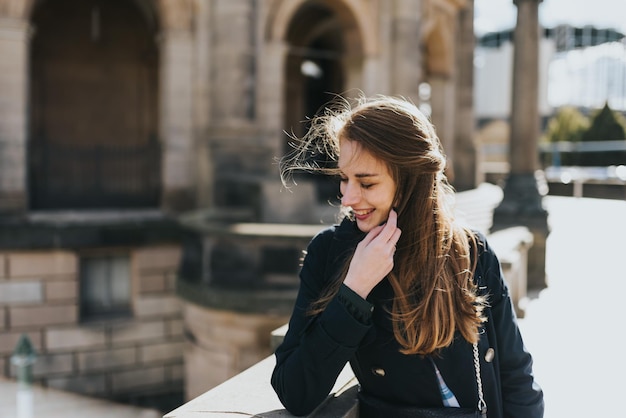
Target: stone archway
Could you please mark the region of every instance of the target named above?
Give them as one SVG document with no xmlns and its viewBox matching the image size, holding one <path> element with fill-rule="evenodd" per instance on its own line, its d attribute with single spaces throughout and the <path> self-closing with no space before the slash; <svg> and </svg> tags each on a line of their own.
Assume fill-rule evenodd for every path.
<svg viewBox="0 0 626 418">
<path fill-rule="evenodd" d="M 31 209 L 60 209 L 156 207 L 159 203 L 160 189 L 160 144 L 158 138 L 159 116 L 158 92 L 159 54 L 156 38 L 157 31 L 155 19 L 150 19 L 143 4 L 130 0 L 58 0 L 34 2 L 31 20 L 34 31 L 30 50 L 29 181 Z"/>
<path fill-rule="evenodd" d="M 286 46 L 283 67 L 283 91 L 281 99 L 284 111 L 282 125 L 285 130 L 297 136 L 304 135 L 308 125 L 307 120 L 317 114 L 325 104 L 353 87 L 360 85 L 364 66 L 365 46 L 372 39 L 364 39 L 365 35 L 361 29 L 369 15 L 367 10 L 360 10 L 357 14 L 352 1 L 302 1 L 298 2 L 285 3 L 275 12 L 269 26 L 270 30 L 269 36 L 275 41 L 279 40 Z M 324 203 L 337 195 L 337 185 L 325 179 L 316 179 L 318 200 Z M 284 136 L 282 152 L 289 152 L 289 138 Z M 317 163 L 324 164 L 322 155 Z"/>
</svg>

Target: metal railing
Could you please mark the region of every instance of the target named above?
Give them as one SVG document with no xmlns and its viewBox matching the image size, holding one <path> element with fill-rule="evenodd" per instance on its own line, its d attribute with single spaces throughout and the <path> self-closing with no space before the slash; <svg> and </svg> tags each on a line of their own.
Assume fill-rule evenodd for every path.
<svg viewBox="0 0 626 418">
<path fill-rule="evenodd" d="M 81 209 L 153 207 L 158 205 L 161 186 L 161 150 L 158 141 L 152 140 L 146 144 L 125 146 L 113 145 L 75 145 L 55 144 L 48 141 L 33 141 L 29 148 L 30 205 L 32 209 Z"/>
</svg>

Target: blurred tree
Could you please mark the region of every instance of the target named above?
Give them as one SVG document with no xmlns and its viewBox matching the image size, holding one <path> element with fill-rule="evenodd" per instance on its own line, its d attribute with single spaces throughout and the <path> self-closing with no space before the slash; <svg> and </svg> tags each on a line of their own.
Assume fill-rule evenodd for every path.
<svg viewBox="0 0 626 418">
<path fill-rule="evenodd" d="M 544 142 L 552 143 L 563 142 L 579 142 L 584 134 L 589 128 L 590 124 L 589 119 L 573 106 L 567 106 L 559 109 L 555 115 L 549 122 L 543 138 Z M 574 165 L 578 164 L 578 153 L 558 153 L 548 152 L 543 155 L 543 160 L 544 166 L 553 165 Z"/>
<path fill-rule="evenodd" d="M 596 112 L 591 117 L 591 123 L 589 128 L 582 135 L 581 140 L 586 142 L 626 140 L 626 119 L 620 114 L 612 110 L 606 102 L 604 107 Z M 622 151 L 602 151 L 600 152 L 588 152 L 582 154 L 580 164 L 586 166 L 604 166 L 626 164 L 626 152 Z"/>
</svg>

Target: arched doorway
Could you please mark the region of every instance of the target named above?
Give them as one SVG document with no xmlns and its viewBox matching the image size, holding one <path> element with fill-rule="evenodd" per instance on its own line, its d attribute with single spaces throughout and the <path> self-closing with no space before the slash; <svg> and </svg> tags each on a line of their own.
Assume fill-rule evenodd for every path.
<svg viewBox="0 0 626 418">
<path fill-rule="evenodd" d="M 289 132 L 302 137 L 308 126 L 307 121 L 318 113 L 325 104 L 344 91 L 345 73 L 342 62 L 345 52 L 342 23 L 336 12 L 322 3 L 310 1 L 303 4 L 292 18 L 287 31 L 288 52 L 286 62 L 285 115 L 285 125 Z M 338 190 L 336 182 L 321 177 L 315 177 L 319 201 L 326 201 L 337 196 Z M 313 156 L 318 164 L 326 164 L 324 155 Z M 285 143 L 285 153 L 290 151 L 287 139 Z"/>
<path fill-rule="evenodd" d="M 29 153 L 30 209 L 81 209 L 155 207 L 159 205 L 161 156 L 157 134 L 158 120 L 158 52 L 155 23 L 146 18 L 145 10 L 132 0 L 57 0 L 37 2 L 31 19 L 35 30 L 31 46 Z"/>
</svg>

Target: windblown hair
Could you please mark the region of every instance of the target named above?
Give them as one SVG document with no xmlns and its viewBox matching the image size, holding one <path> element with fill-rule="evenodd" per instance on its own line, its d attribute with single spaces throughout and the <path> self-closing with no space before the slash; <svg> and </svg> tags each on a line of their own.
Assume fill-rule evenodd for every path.
<svg viewBox="0 0 626 418">
<path fill-rule="evenodd" d="M 347 101 L 339 102 L 339 108 L 327 108 L 325 113 L 313 120 L 307 135 L 294 144 L 296 151 L 281 161 L 281 175 L 285 185 L 295 170 L 322 171 L 334 175 L 336 168 L 317 166 L 308 162 L 310 156 L 322 153 L 337 161 L 341 140 L 353 141 L 386 164 L 397 187 L 394 202 L 398 214 L 398 226 L 402 231 L 394 258 L 394 267 L 388 278 L 394 292 L 391 314 L 395 336 L 405 354 L 433 354 L 452 343 L 456 330 L 470 343 L 478 341 L 478 329 L 485 320 L 483 313 L 486 300 L 478 295 L 473 279 L 477 257 L 477 243 L 473 232 L 454 223 L 452 208 L 454 193 L 444 174 L 446 161 L 441 144 L 431 123 L 415 105 L 403 99 L 383 96 L 360 98 L 352 108 Z M 342 272 L 310 310 L 311 314 L 319 313 L 335 295 L 344 279 L 350 259 Z"/>
</svg>

